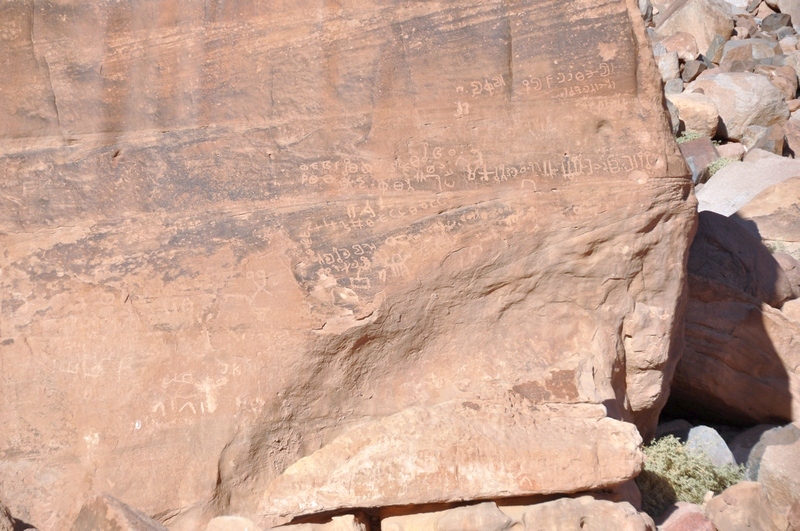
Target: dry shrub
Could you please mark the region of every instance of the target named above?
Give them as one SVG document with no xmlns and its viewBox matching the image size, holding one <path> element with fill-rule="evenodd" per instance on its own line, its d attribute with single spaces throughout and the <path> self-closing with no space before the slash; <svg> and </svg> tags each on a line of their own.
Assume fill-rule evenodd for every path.
<svg viewBox="0 0 800 531">
<path fill-rule="evenodd" d="M 684 501 L 701 505 L 705 495 L 709 490 L 717 494 L 743 479 L 744 467 L 727 466 L 719 467 L 712 464 L 708 458 L 701 454 L 690 451 L 674 436 L 669 435 L 655 441 L 643 449 L 646 457 L 644 470 L 636 480 L 642 494 L 643 511 L 656 518 L 670 505 L 678 501 Z"/>
</svg>

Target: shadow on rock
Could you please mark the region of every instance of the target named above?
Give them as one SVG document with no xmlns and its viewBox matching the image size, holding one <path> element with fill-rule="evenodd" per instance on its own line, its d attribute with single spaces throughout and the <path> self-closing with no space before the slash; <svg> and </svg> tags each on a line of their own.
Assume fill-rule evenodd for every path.
<svg viewBox="0 0 800 531">
<path fill-rule="evenodd" d="M 791 380 L 797 376 L 787 373 L 787 367 L 795 367 L 798 355 L 792 344 L 800 334 L 800 325 L 784 316 L 778 309 L 793 296 L 791 283 L 776 260 L 758 238 L 739 220 L 707 211 L 700 213 L 698 231 L 690 250 L 689 265 L 689 300 L 687 310 L 684 352 L 673 380 L 670 399 L 665 410 L 667 415 L 707 422 L 742 426 L 763 423 L 787 423 L 793 416 Z"/>
</svg>

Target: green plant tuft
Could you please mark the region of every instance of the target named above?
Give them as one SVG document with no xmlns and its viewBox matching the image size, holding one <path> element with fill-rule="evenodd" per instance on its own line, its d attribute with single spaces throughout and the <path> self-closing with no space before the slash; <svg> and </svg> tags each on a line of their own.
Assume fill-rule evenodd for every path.
<svg viewBox="0 0 800 531">
<path fill-rule="evenodd" d="M 733 159 L 723 157 L 718 159 L 712 163 L 707 167 L 710 179 L 713 175 L 717 172 L 729 164 L 736 161 Z"/>
<path fill-rule="evenodd" d="M 678 501 L 684 501 L 701 505 L 708 490 L 718 494 L 728 487 L 741 481 L 744 476 L 744 466 L 736 467 L 732 466 L 718 467 L 714 465 L 703 455 L 690 451 L 674 436 L 669 435 L 657 440 L 643 449 L 646 458 L 643 472 L 635 479 L 642 495 L 642 509 L 652 517 L 657 517 L 670 505 Z"/>
<path fill-rule="evenodd" d="M 690 131 L 683 131 L 676 139 L 677 143 L 680 144 L 693 140 L 695 140 L 704 136 L 696 132 Z"/>
</svg>

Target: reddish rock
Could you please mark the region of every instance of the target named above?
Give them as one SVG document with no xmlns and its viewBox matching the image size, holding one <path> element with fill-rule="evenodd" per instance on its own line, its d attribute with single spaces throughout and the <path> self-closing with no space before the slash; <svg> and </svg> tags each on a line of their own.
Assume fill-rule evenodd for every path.
<svg viewBox="0 0 800 531">
<path fill-rule="evenodd" d="M 656 27 L 657 34 L 662 37 L 667 37 L 679 32 L 689 33 L 694 37 L 700 51 L 703 52 L 708 49 L 714 38 L 718 35 L 724 40 L 729 39 L 732 33 L 734 24 L 729 15 L 729 10 L 721 0 L 684 0 L 674 2 L 660 15 Z"/>
<path fill-rule="evenodd" d="M 795 70 L 790 66 L 757 65 L 753 72 L 764 76 L 777 88 L 783 93 L 787 101 L 795 99 L 798 87 L 797 74 Z"/>
<path fill-rule="evenodd" d="M 680 150 L 692 172 L 692 177 L 695 183 L 701 183 L 707 181 L 709 177 L 709 166 L 714 162 L 720 158 L 710 138 L 706 137 L 702 137 L 679 144 Z"/>
<path fill-rule="evenodd" d="M 700 90 L 714 102 L 722 122 L 717 134 L 721 137 L 732 140 L 741 140 L 745 133 L 747 127 L 753 125 L 767 127 L 774 125 L 782 125 L 789 117 L 789 111 L 785 99 L 785 95 L 763 76 L 746 72 L 724 72 L 710 76 L 701 76 L 687 87 L 687 91 Z"/>
<path fill-rule="evenodd" d="M 626 503 L 615 503 L 608 501 L 595 499 L 590 496 L 582 496 L 577 498 L 563 498 L 558 500 L 532 505 L 523 513 L 522 520 L 525 531 L 532 531 L 543 529 L 558 531 L 565 531 L 579 529 L 614 529 L 622 531 L 655 531 L 655 525 L 650 517 L 643 513 L 639 513 L 630 505 Z"/>
<path fill-rule="evenodd" d="M 485 502 L 477 504 L 440 511 L 428 512 L 427 513 L 388 517 L 381 520 L 381 531 L 506 531 L 511 529 L 516 522 L 503 511 L 493 502 Z"/>
<path fill-rule="evenodd" d="M 667 52 L 676 52 L 679 58 L 684 62 L 688 62 L 696 59 L 699 54 L 697 42 L 691 34 L 683 32 L 678 32 L 662 40 L 661 43 L 665 48 Z"/>
<path fill-rule="evenodd" d="M 794 424 L 779 429 L 782 433 L 784 440 L 778 441 L 774 444 L 766 444 L 757 466 L 757 479 L 761 484 L 771 507 L 777 514 L 787 514 L 793 505 L 800 502 L 800 426 Z"/>
<path fill-rule="evenodd" d="M 290 466 L 261 493 L 259 508 L 262 526 L 283 524 L 297 516 L 353 508 L 377 508 L 393 505 L 414 505 L 541 494 L 567 493 L 594 490 L 606 485 L 618 485 L 638 475 L 643 465 L 643 456 L 639 450 L 641 439 L 632 425 L 605 418 L 602 407 L 539 408 L 521 391 L 502 402 L 473 401 L 441 404 L 431 408 L 414 408 L 374 422 L 358 425 L 320 449 Z"/>
<path fill-rule="evenodd" d="M 689 266 L 690 273 L 728 286 L 768 304 L 778 309 L 787 300 L 793 298 L 793 288 L 789 279 L 777 261 L 755 235 L 741 223 L 710 211 L 700 213 L 698 231 L 690 249 Z"/>
<path fill-rule="evenodd" d="M 707 503 L 706 508 L 707 515 L 718 531 L 746 531 L 758 529 L 760 531 L 778 531 L 784 529 L 779 525 L 780 517 L 773 512 L 765 495 L 761 484 L 756 482 L 742 482 L 730 487 Z"/>
<path fill-rule="evenodd" d="M 792 321 L 779 311 L 739 291 L 713 281 L 690 275 L 689 285 L 690 295 L 686 326 L 686 348 L 673 380 L 669 407 L 676 414 L 689 414 L 732 424 L 781 423 L 792 420 L 800 411 L 800 356 L 795 346 L 800 336 L 800 323 Z"/>
<path fill-rule="evenodd" d="M 675 505 L 670 507 L 659 518 L 658 522 L 658 531 L 718 531 L 713 523 L 706 517 L 704 512 L 699 506 L 685 502 L 677 502 Z"/>
<path fill-rule="evenodd" d="M 686 167 L 666 125 L 658 73 L 647 48 L 643 23 L 622 0 L 552 4 L 389 2 L 162 2 L 155 4 L 65 0 L 55 3 L 2 3 L 0 93 L 0 286 L 0 353 L 3 363 L 0 397 L 0 488 L 14 514 L 29 507 L 31 524 L 66 529 L 79 513 L 81 501 L 99 487 L 149 514 L 171 514 L 170 527 L 198 527 L 220 513 L 254 518 L 263 493 L 289 469 L 363 426 L 444 404 L 497 404 L 512 397 L 547 412 L 551 404 L 605 404 L 610 416 L 634 422 L 646 438 L 653 433 L 682 345 L 686 253 L 696 217 Z M 515 453 L 497 451 L 506 461 L 473 461 L 478 476 L 506 486 L 511 497 L 528 489 L 500 474 L 536 448 L 518 436 Z M 616 473 L 568 465 L 567 486 L 625 480 L 637 466 L 636 452 L 620 452 Z M 482 425 L 496 438 L 533 428 L 499 415 Z M 458 440 L 427 447 L 432 462 L 449 457 Z M 543 488 L 555 490 L 562 473 L 542 462 Z M 438 479 L 423 472 L 407 481 L 436 488 Z M 610 452 L 631 447 L 627 436 L 608 446 Z"/>
<path fill-rule="evenodd" d="M 781 182 L 762 191 L 753 199 L 737 211 L 737 217 L 742 220 L 742 224 L 758 235 L 765 244 L 774 251 L 787 253 L 796 259 L 800 259 L 800 217 L 798 213 L 800 206 L 800 175 Z"/>
</svg>

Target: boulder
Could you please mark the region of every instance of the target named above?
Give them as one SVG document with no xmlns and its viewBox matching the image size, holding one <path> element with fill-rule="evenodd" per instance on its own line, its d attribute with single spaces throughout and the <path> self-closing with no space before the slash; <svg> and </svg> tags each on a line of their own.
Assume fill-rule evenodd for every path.
<svg viewBox="0 0 800 531">
<path fill-rule="evenodd" d="M 711 76 L 701 76 L 689 85 L 688 92 L 700 90 L 715 103 L 721 119 L 721 125 L 717 133 L 719 137 L 738 141 L 743 137 L 748 126 L 755 125 L 767 127 L 775 124 L 780 125 L 789 118 L 789 111 L 783 94 L 763 76 L 746 72 L 724 72 Z"/>
<path fill-rule="evenodd" d="M 695 60 L 699 54 L 697 43 L 695 39 L 691 34 L 683 32 L 678 32 L 662 40 L 661 43 L 667 53 L 676 52 L 679 59 L 683 62 L 687 62 Z"/>
<path fill-rule="evenodd" d="M 764 433 L 777 427 L 775 424 L 760 424 L 749 428 L 736 435 L 731 441 L 729 446 L 737 464 L 744 465 L 748 463 L 751 452 L 761 439 Z"/>
<path fill-rule="evenodd" d="M 758 465 L 756 479 L 762 484 L 770 505 L 778 514 L 786 514 L 792 506 L 800 501 L 800 427 L 793 424 L 773 431 L 782 433 L 782 440 L 769 441 L 767 434 L 760 440 L 765 446 Z"/>
<path fill-rule="evenodd" d="M 735 142 L 731 142 L 715 146 L 715 148 L 720 157 L 728 159 L 732 161 L 741 161 L 746 151 L 742 144 Z"/>
<path fill-rule="evenodd" d="M 665 83 L 680 77 L 680 66 L 677 53 L 673 52 L 668 52 L 656 58 L 659 71 L 661 73 L 662 81 Z"/>
<path fill-rule="evenodd" d="M 673 380 L 669 409 L 674 416 L 686 415 L 738 425 L 750 423 L 765 423 L 790 420 L 800 404 L 800 354 L 793 346 L 800 337 L 800 323 L 795 323 L 772 307 L 779 307 L 793 295 L 791 284 L 778 263 L 751 233 L 738 222 L 711 212 L 701 212 L 698 232 L 690 251 L 689 265 L 690 277 L 685 350 Z"/>
<path fill-rule="evenodd" d="M 775 42 L 760 38 L 751 38 L 739 40 L 730 40 L 724 46 L 720 66 L 728 65 L 736 61 L 758 60 L 774 56 L 780 52 L 780 46 Z"/>
<path fill-rule="evenodd" d="M 707 181 L 710 173 L 709 168 L 712 164 L 720 158 L 709 137 L 702 137 L 680 143 L 679 147 L 692 173 L 692 178 L 695 183 L 701 183 Z"/>
<path fill-rule="evenodd" d="M 72 526 L 70 531 L 168 531 L 165 527 L 145 514 L 127 505 L 114 497 L 107 494 L 100 494 L 90 499 L 85 502 Z"/>
<path fill-rule="evenodd" d="M 687 450 L 691 451 L 703 456 L 717 467 L 732 466 L 736 466 L 736 461 L 731 451 L 725 441 L 716 430 L 710 427 L 701 425 L 693 427 L 689 432 L 687 437 L 686 444 Z"/>
<path fill-rule="evenodd" d="M 790 15 L 791 21 L 793 25 L 797 26 L 800 22 L 800 1 L 796 0 L 778 0 L 777 5 L 780 12 Z"/>
<path fill-rule="evenodd" d="M 770 187 L 793 177 L 800 176 L 800 160 L 796 160 L 779 156 L 756 149 L 757 153 L 748 153 L 744 161 L 729 164 L 718 171 L 711 177 L 701 190 L 697 191 L 697 197 L 699 201 L 698 210 L 703 211 L 709 210 L 727 216 L 735 213 L 751 201 L 760 193 Z"/>
<path fill-rule="evenodd" d="M 793 289 L 795 297 L 800 297 L 800 261 L 793 256 L 783 252 L 774 252 L 773 256 L 780 266 L 786 275 Z"/>
<path fill-rule="evenodd" d="M 477 504 L 441 511 L 390 517 L 381 520 L 381 531 L 506 531 L 511 529 L 517 522 L 505 513 L 493 502 L 485 502 Z"/>
<path fill-rule="evenodd" d="M 800 217 L 797 212 L 800 207 L 800 176 L 796 176 L 773 185 L 765 189 L 739 209 L 736 214 L 737 218 L 742 220 L 742 224 L 763 241 L 765 245 L 774 251 L 785 253 L 796 259 L 800 259 Z M 793 273 L 794 286 L 798 285 L 797 273 Z"/>
<path fill-rule="evenodd" d="M 735 219 L 727 218 L 710 211 L 700 212 L 698 231 L 690 249 L 689 264 L 690 273 L 730 287 L 776 308 L 780 308 L 786 300 L 793 298 L 793 288 L 787 276 L 776 260 L 754 234 Z"/>
<path fill-rule="evenodd" d="M 791 66 L 757 65 L 753 71 L 755 74 L 759 74 L 766 77 L 784 96 L 787 101 L 795 99 L 797 94 L 798 84 L 796 70 Z"/>
<path fill-rule="evenodd" d="M 648 515 L 638 512 L 628 503 L 617 503 L 588 496 L 583 496 L 576 498 L 563 498 L 530 506 L 523 513 L 521 518 L 525 531 L 551 530 L 556 531 L 571 531 L 576 529 L 597 530 L 612 529 L 622 531 L 655 531 L 655 525 Z"/>
<path fill-rule="evenodd" d="M 717 531 L 712 522 L 706 517 L 702 508 L 694 504 L 686 502 L 677 502 L 666 510 L 656 521 L 658 531 Z"/>
<path fill-rule="evenodd" d="M 778 155 L 782 154 L 784 150 L 784 143 L 785 137 L 783 128 L 775 125 L 767 127 L 752 125 L 747 127 L 741 141 L 742 144 L 748 151 L 758 149 Z"/>
<path fill-rule="evenodd" d="M 718 531 L 748 531 L 757 529 L 761 531 L 784 531 L 776 522 L 777 517 L 771 509 L 761 484 L 756 482 L 742 482 L 728 488 L 724 492 L 710 500 L 706 505 L 706 513 Z"/>
<path fill-rule="evenodd" d="M 684 87 L 684 83 L 682 79 L 678 78 L 679 79 L 672 79 L 668 81 L 664 84 L 664 94 L 679 94 L 683 92 Z M 677 116 L 675 118 L 675 124 L 673 127 L 677 133 L 679 122 Z M 670 110 L 670 114 L 672 114 L 672 110 L 676 108 L 670 103 L 668 103 L 668 110 Z"/>
<path fill-rule="evenodd" d="M 682 348 L 687 252 L 697 218 L 687 168 L 667 126 L 660 81 L 641 18 L 624 1 L 514 4 L 498 0 L 445 3 L 344 0 L 340 2 L 135 2 L 63 0 L 49 3 L 0 2 L 0 174 L 0 353 L 2 360 L 0 489 L 14 515 L 29 507 L 31 524 L 66 530 L 98 486 L 148 514 L 170 514 L 169 527 L 201 529 L 214 517 L 231 513 L 257 521 L 263 495 L 279 484 L 294 485 L 282 497 L 334 507 L 355 483 L 345 472 L 367 474 L 368 455 L 347 468 L 342 438 L 360 435 L 364 451 L 390 451 L 377 441 L 413 444 L 403 418 L 422 432 L 417 464 L 448 463 L 486 445 L 496 461 L 469 454 L 471 483 L 412 467 L 413 477 L 382 476 L 351 499 L 385 504 L 482 495 L 613 487 L 631 477 L 639 465 L 635 431 L 651 438 Z M 603 414 L 565 420 L 558 445 L 586 458 L 584 468 L 557 456 L 515 467 L 522 456 L 537 457 L 538 424 L 551 425 L 550 412 L 575 404 L 603 406 Z M 440 420 L 447 429 L 439 439 L 421 422 L 425 414 L 439 420 L 443 403 L 482 408 L 474 442 L 443 437 L 468 431 L 464 415 Z M 332 497 L 291 480 L 307 458 L 343 467 L 331 481 Z M 512 399 L 541 409 L 521 420 L 482 409 Z M 619 450 L 619 458 L 596 460 L 593 448 Z M 415 464 L 396 455 L 385 464 Z M 404 494 L 399 485 L 414 485 L 414 496 Z"/>
<path fill-rule="evenodd" d="M 667 99 L 677 107 L 684 130 L 697 133 L 704 136 L 711 138 L 715 136 L 719 120 L 719 113 L 713 101 L 708 97 L 703 94 L 697 93 L 683 93 L 667 95 Z"/>
<path fill-rule="evenodd" d="M 697 60 L 692 60 L 685 63 L 681 76 L 682 81 L 686 82 L 690 82 L 697 78 L 703 71 L 707 70 L 708 66 L 705 62 Z"/>
<path fill-rule="evenodd" d="M 769 15 L 762 20 L 761 26 L 763 31 L 767 32 L 774 33 L 784 27 L 791 25 L 791 16 L 787 13 L 774 13 Z"/>
<path fill-rule="evenodd" d="M 796 159 L 800 156 L 800 116 L 795 116 L 798 114 L 795 108 L 794 115 L 783 125 L 785 153 L 789 156 Z M 792 103 L 797 102 L 797 108 L 800 109 L 800 100 L 792 100 Z"/>
<path fill-rule="evenodd" d="M 528 495 L 580 492 L 623 483 L 639 474 L 644 458 L 639 449 L 641 440 L 635 427 L 606 417 L 602 407 L 574 406 L 567 408 L 541 407 L 542 397 L 535 387 L 520 386 L 505 402 L 470 401 L 446 403 L 430 408 L 411 408 L 391 416 L 356 426 L 317 451 L 290 466 L 260 493 L 259 513 L 262 526 L 282 524 L 298 516 L 354 508 L 378 508 L 391 505 L 413 505 Z M 482 463 L 490 463 L 488 470 Z"/>
<path fill-rule="evenodd" d="M 690 34 L 694 37 L 699 50 L 703 51 L 708 49 L 714 37 L 718 35 L 724 40 L 728 40 L 732 34 L 734 25 L 729 14 L 729 8 L 720 0 L 685 0 L 673 2 L 669 10 L 661 15 L 656 26 L 656 32 L 662 39 L 680 32 Z"/>
<path fill-rule="evenodd" d="M 667 411 L 676 416 L 691 414 L 708 422 L 719 422 L 734 425 L 744 425 L 760 423 L 781 423 L 792 420 L 800 411 L 800 355 L 795 346 L 800 336 L 800 324 L 787 318 L 779 311 L 740 291 L 711 280 L 690 274 L 689 281 L 690 296 L 686 325 L 686 347 L 674 377 Z"/>
</svg>

